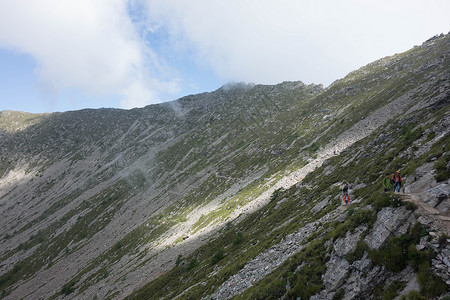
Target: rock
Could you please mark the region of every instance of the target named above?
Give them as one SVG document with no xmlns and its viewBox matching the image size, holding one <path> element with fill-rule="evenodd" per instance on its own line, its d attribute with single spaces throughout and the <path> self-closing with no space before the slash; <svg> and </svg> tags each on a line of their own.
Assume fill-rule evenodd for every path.
<svg viewBox="0 0 450 300">
<path fill-rule="evenodd" d="M 287 198 L 283 198 L 282 200 L 278 201 L 275 207 L 273 208 L 275 209 L 279 209 L 282 203 L 286 202 L 287 200 Z"/>
<path fill-rule="evenodd" d="M 315 213 L 320 211 L 324 208 L 326 207 L 326 206 L 329 202 L 330 196 L 327 196 L 326 198 L 314 206 L 311 210 L 311 211 Z"/>
<path fill-rule="evenodd" d="M 366 184 L 364 183 L 358 183 L 360 184 L 356 184 L 353 188 L 355 190 L 360 189 L 366 187 Z"/>
<path fill-rule="evenodd" d="M 322 277 L 325 287 L 329 291 L 334 291 L 344 283 L 344 280 L 347 275 L 350 266 L 347 260 L 334 255 L 332 255 L 330 259 L 326 264 L 327 270 Z"/>
<path fill-rule="evenodd" d="M 448 257 L 444 257 L 444 259 L 442 260 L 449 269 L 450 267 L 450 259 Z"/>
<path fill-rule="evenodd" d="M 384 272 L 384 269 L 378 266 L 374 266 L 374 267 L 368 270 L 368 272 L 363 275 L 360 271 L 353 271 L 347 278 L 345 283 L 342 287 L 346 293 L 346 299 L 370 299 L 372 295 L 373 288 L 381 284 L 386 280 L 387 276 L 386 272 Z"/>
<path fill-rule="evenodd" d="M 423 245 L 416 245 L 416 249 L 419 251 L 423 250 L 424 248 L 425 250 L 425 246 Z"/>
<path fill-rule="evenodd" d="M 425 216 L 420 216 L 417 220 L 421 225 L 425 225 L 426 226 L 432 223 L 432 221 L 427 218 L 423 217 Z"/>
<path fill-rule="evenodd" d="M 371 249 L 378 249 L 385 243 L 392 233 L 396 231 L 410 216 L 412 212 L 407 210 L 403 207 L 396 208 L 384 207 L 378 214 L 377 219 L 370 233 L 365 239 L 366 242 Z"/>
<path fill-rule="evenodd" d="M 368 272 L 368 271 L 372 265 L 372 263 L 368 256 L 367 252 L 366 251 L 361 259 L 361 260 L 354 261 L 352 265 L 352 267 L 361 272 L 364 273 Z"/>
<path fill-rule="evenodd" d="M 424 246 L 426 245 L 428 240 L 428 236 L 425 236 L 421 238 L 419 243 L 420 245 L 424 245 Z"/>
<path fill-rule="evenodd" d="M 420 200 L 435 208 L 439 206 L 443 203 L 444 203 L 443 208 L 447 210 L 450 205 L 450 200 L 448 200 L 448 199 L 450 195 L 450 187 L 447 183 L 443 183 L 428 189 L 425 192 L 418 194 Z"/>
<path fill-rule="evenodd" d="M 398 230 L 394 232 L 395 236 L 400 236 L 405 234 L 408 233 L 409 228 L 411 224 L 415 224 L 417 221 L 415 216 L 413 215 L 415 214 L 411 214 L 407 221 L 402 225 L 398 228 Z"/>
<path fill-rule="evenodd" d="M 347 232 L 346 236 L 347 237 L 338 239 L 334 244 L 334 251 L 337 255 L 342 257 L 348 254 L 353 251 L 356 247 L 357 243 L 360 239 L 362 235 L 367 228 L 366 226 L 360 226 L 354 231 L 356 232 L 352 234 L 349 232 Z"/>
<path fill-rule="evenodd" d="M 407 283 L 404 289 L 400 292 L 400 296 L 405 295 L 411 292 L 412 291 L 418 291 L 420 290 L 420 286 L 418 282 L 417 277 L 415 274 L 412 274 L 412 275 L 407 282 Z"/>
</svg>

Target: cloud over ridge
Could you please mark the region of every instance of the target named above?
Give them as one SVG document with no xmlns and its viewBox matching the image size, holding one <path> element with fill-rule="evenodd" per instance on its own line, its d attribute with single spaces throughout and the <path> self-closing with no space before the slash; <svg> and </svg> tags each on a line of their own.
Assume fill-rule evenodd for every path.
<svg viewBox="0 0 450 300">
<path fill-rule="evenodd" d="M 0 47 L 2 47 L 31 55 L 36 61 L 36 73 L 43 88 L 50 93 L 58 93 L 66 89 L 79 89 L 83 94 L 98 96 L 112 94 L 121 95 L 121 106 L 125 108 L 140 106 L 158 101 L 157 94 L 160 85 L 151 86 L 156 80 L 149 71 L 158 59 L 138 34 L 135 26 L 132 22 L 127 10 L 128 0 L 98 0 L 94 1 L 84 0 L 71 1 L 65 0 L 55 0 L 35 1 L 15 0 L 15 1 L 0 1 L 0 38 Z"/>
</svg>

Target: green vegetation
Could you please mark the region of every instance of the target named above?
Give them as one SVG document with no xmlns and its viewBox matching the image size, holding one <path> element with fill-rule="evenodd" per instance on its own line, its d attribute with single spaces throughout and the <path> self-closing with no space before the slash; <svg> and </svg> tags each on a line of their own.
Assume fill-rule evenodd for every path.
<svg viewBox="0 0 450 300">
<path fill-rule="evenodd" d="M 417 223 L 413 226 L 412 226 L 407 234 L 397 237 L 392 237 L 388 244 L 377 251 L 369 251 L 369 256 L 375 264 L 381 264 L 392 271 L 399 272 L 405 268 L 408 263 L 417 272 L 417 276 L 420 286 L 420 295 L 428 299 L 442 295 L 447 289 L 446 284 L 438 277 L 433 273 L 430 267 L 431 265 L 432 253 L 428 250 L 418 251 L 415 246 L 419 242 L 420 238 L 427 234 L 421 227 L 419 223 Z M 395 292 L 392 297 L 396 297 Z"/>
<path fill-rule="evenodd" d="M 392 300 L 393 299 L 398 296 L 398 293 L 404 289 L 406 285 L 406 284 L 400 281 L 396 280 L 391 283 L 390 284 L 383 287 L 380 286 L 374 289 L 374 299 Z"/>
<path fill-rule="evenodd" d="M 216 264 L 217 263 L 221 260 L 225 258 L 225 253 L 224 249 L 220 249 L 218 250 L 214 253 L 214 254 L 212 258 L 212 264 Z"/>
<path fill-rule="evenodd" d="M 442 156 L 435 162 L 434 167 L 435 168 L 437 172 L 435 176 L 436 181 L 439 182 L 444 181 L 450 178 L 450 169 L 447 167 L 450 161 L 450 153 L 449 155 L 447 151 L 447 154 Z"/>
<path fill-rule="evenodd" d="M 33 125 L 37 124 L 48 116 L 50 114 L 33 114 L 24 112 L 8 111 L 0 111 L 0 131 L 13 132 L 22 131 Z"/>
<path fill-rule="evenodd" d="M 72 293 L 73 291 L 74 293 L 74 287 L 76 283 L 72 281 L 68 283 L 63 286 L 61 290 L 61 294 L 68 295 Z"/>
</svg>

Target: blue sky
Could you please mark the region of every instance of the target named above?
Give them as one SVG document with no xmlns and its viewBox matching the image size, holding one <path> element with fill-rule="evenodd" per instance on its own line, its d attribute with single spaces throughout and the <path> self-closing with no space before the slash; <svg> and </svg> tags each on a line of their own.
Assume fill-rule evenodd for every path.
<svg viewBox="0 0 450 300">
<path fill-rule="evenodd" d="M 173 100 L 189 94 L 211 91 L 230 81 L 274 84 L 288 80 L 300 80 L 304 82 L 328 85 L 335 80 L 343 77 L 349 72 L 382 57 L 405 51 L 433 36 L 450 31 L 450 1 L 444 0 L 411 1 L 363 0 L 322 1 L 308 0 L 220 0 L 94 0 L 0 0 L 0 110 L 15 110 L 33 112 L 51 112 L 103 107 L 130 108 Z"/>
</svg>

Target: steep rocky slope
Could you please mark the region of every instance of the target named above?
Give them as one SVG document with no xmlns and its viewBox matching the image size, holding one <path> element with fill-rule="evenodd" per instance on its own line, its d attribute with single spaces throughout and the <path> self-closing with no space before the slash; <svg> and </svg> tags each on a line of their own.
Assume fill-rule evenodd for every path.
<svg viewBox="0 0 450 300">
<path fill-rule="evenodd" d="M 406 176 L 408 190 L 448 215 L 448 196 L 449 142 L 449 65 L 450 39 L 448 35 L 434 38 L 405 53 L 382 59 L 351 73 L 324 90 L 319 86 L 288 82 L 273 86 L 230 84 L 214 92 L 188 96 L 173 102 L 128 111 L 108 109 L 78 111 L 37 116 L 7 112 L 0 114 L 1 139 L 0 200 L 2 234 L 0 244 L 0 288 L 4 298 L 122 298 L 139 288 L 132 298 L 224 298 L 241 294 L 247 298 L 288 297 L 314 297 L 318 299 L 334 297 L 359 298 L 374 295 L 395 280 L 394 292 L 418 290 L 426 297 L 435 295 L 421 285 L 435 283 L 440 296 L 448 289 L 448 272 L 440 272 L 448 253 L 448 242 L 437 233 L 438 244 L 428 241 L 425 229 L 438 232 L 426 218 L 415 217 L 412 206 L 404 205 L 394 196 L 379 193 L 379 183 L 384 174 L 401 168 Z M 338 187 L 346 180 L 352 183 L 354 197 L 351 208 L 341 207 Z M 387 261 L 383 251 L 392 252 L 399 247 L 410 256 L 398 258 L 398 266 Z M 413 256 L 429 262 L 428 266 L 419 263 Z M 354 279 L 362 274 L 366 276 L 364 281 Z M 429 191 L 433 187 L 445 192 Z"/>
</svg>

